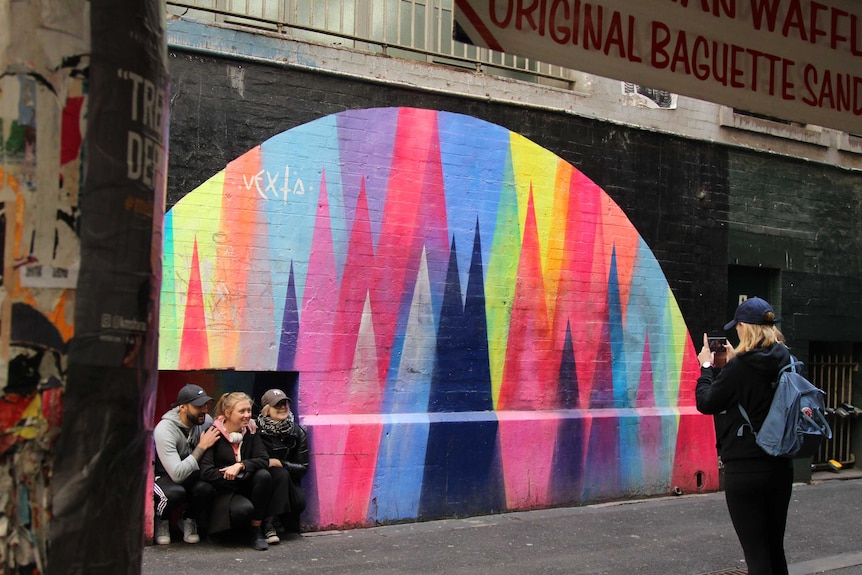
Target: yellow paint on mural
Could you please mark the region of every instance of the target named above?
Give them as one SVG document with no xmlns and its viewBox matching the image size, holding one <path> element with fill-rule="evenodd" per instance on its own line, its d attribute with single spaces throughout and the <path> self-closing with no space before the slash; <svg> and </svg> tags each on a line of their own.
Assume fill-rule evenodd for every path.
<svg viewBox="0 0 862 575">
<path fill-rule="evenodd" d="M 546 262 L 543 266 L 547 312 L 549 320 L 553 322 L 558 295 L 558 290 L 566 248 L 566 241 L 571 181 L 574 168 L 563 160 L 558 159 L 554 189 L 553 211 L 556 215 L 550 222 L 547 245 Z"/>
<path fill-rule="evenodd" d="M 519 221 L 522 238 L 531 191 L 533 198 L 540 249 L 542 270 L 546 270 L 548 253 L 550 228 L 554 220 L 557 177 L 557 169 L 560 159 L 551 152 L 518 134 L 512 133 L 510 139 L 513 165 L 520 167 L 514 174 L 518 203 Z"/>
</svg>

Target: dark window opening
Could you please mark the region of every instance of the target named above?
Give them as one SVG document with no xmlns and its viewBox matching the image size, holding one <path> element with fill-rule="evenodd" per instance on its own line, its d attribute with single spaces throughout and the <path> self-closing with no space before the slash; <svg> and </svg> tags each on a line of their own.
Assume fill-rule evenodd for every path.
<svg viewBox="0 0 862 575">
<path fill-rule="evenodd" d="M 256 417 L 260 410 L 260 398 L 268 389 L 277 388 L 285 392 L 291 400 L 291 409 L 298 417 L 298 372 L 280 372 L 268 371 L 250 372 L 223 370 L 202 370 L 198 371 L 159 371 L 153 423 L 157 423 L 175 400 L 178 392 L 184 385 L 191 383 L 201 386 L 214 400 L 210 406 L 210 413 L 214 413 L 215 403 L 222 394 L 235 391 L 243 391 L 253 399 L 253 415 Z"/>
</svg>

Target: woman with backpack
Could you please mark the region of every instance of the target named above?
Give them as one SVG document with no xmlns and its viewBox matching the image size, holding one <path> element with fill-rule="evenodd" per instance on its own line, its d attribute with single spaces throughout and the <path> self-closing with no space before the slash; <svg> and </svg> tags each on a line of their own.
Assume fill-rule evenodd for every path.
<svg viewBox="0 0 862 575">
<path fill-rule="evenodd" d="M 726 504 L 744 553 L 749 575 L 788 575 L 783 542 L 793 479 L 792 459 L 768 455 L 756 442 L 752 428 L 759 430 L 769 411 L 780 369 L 791 362 L 790 352 L 783 342 L 783 336 L 775 324 L 779 322 L 770 304 L 761 298 L 753 297 L 741 303 L 724 330 L 736 329 L 740 342 L 736 349 L 726 343 L 727 363 L 720 369 L 714 368 L 714 355 L 704 333 L 704 345 L 698 355 L 701 368 L 696 387 L 696 404 L 700 413 L 722 416 L 716 417 L 717 446 L 724 471 Z M 740 406 L 749 414 L 750 426 L 743 417 Z"/>
</svg>

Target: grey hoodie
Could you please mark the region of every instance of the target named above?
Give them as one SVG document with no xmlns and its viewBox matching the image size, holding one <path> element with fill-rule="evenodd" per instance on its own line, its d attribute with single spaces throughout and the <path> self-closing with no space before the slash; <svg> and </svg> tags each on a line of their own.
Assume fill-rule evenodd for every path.
<svg viewBox="0 0 862 575">
<path fill-rule="evenodd" d="M 199 470 L 198 460 L 192 456 L 192 452 L 198 444 L 201 434 L 211 426 L 213 421 L 207 413 L 204 424 L 190 427 L 183 422 L 179 413 L 179 407 L 175 407 L 164 414 L 154 430 L 153 434 L 156 450 L 155 475 L 159 476 L 166 472 L 174 483 L 182 483 L 194 473 Z"/>
</svg>

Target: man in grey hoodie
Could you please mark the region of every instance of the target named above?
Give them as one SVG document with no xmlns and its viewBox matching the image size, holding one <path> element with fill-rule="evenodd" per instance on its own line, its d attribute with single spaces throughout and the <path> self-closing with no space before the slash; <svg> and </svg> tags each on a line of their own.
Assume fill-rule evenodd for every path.
<svg viewBox="0 0 862 575">
<path fill-rule="evenodd" d="M 156 450 L 155 464 L 154 495 L 156 526 L 155 543 L 160 544 L 170 544 L 170 519 L 174 510 L 183 505 L 187 506 L 182 522 L 183 538 L 186 543 L 197 543 L 200 539 L 197 522 L 201 514 L 209 508 L 214 492 L 212 485 L 200 479 L 199 462 L 204 452 L 219 438 L 219 432 L 212 425 L 212 418 L 208 415 L 209 403 L 212 399 L 201 387 L 187 383 L 178 394 L 177 399 L 156 426 L 153 433 Z"/>
</svg>

